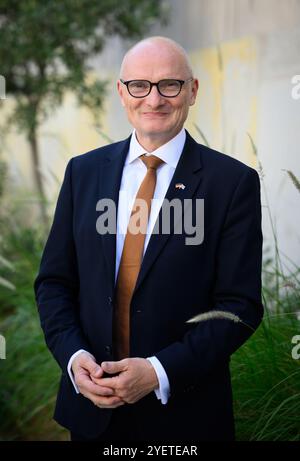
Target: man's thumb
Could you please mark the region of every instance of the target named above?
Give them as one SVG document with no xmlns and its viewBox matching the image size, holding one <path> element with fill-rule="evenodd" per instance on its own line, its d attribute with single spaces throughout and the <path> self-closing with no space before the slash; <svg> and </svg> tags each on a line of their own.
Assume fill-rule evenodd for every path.
<svg viewBox="0 0 300 461">
<path fill-rule="evenodd" d="M 107 373 L 110 374 L 118 373 L 124 370 L 124 365 L 121 360 L 116 362 L 102 362 L 101 365 L 102 370 Z"/>
<path fill-rule="evenodd" d="M 103 372 L 100 366 L 91 358 L 85 362 L 85 367 L 92 376 L 96 378 L 100 378 L 102 376 Z"/>
</svg>

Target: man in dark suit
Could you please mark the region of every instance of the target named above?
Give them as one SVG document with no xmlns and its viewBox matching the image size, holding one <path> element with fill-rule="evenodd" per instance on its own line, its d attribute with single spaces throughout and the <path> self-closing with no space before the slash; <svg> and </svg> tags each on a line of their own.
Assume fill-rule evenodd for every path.
<svg viewBox="0 0 300 461">
<path fill-rule="evenodd" d="M 229 363 L 231 354 L 243 344 L 258 326 L 263 316 L 261 300 L 261 252 L 262 248 L 260 188 L 256 171 L 236 160 L 196 143 L 183 128 L 190 106 L 195 103 L 199 82 L 194 78 L 186 53 L 178 44 L 166 38 L 152 37 L 137 44 L 126 54 L 122 64 L 118 90 L 129 119 L 135 129 L 130 138 L 71 159 L 67 167 L 52 226 L 35 283 L 36 299 L 47 344 L 63 371 L 54 418 L 72 432 L 72 440 L 234 440 L 234 431 Z M 211 317 L 197 323 L 188 323 L 192 317 L 209 311 Z M 136 219 L 138 200 L 150 206 Z M 163 232 L 158 224 L 167 216 L 170 222 L 168 232 Z M 174 203 L 174 213 L 166 213 L 169 203 Z"/>
</svg>

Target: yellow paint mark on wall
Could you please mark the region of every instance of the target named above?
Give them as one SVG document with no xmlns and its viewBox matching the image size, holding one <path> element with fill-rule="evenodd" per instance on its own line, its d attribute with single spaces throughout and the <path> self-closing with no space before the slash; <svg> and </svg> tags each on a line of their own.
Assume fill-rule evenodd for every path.
<svg viewBox="0 0 300 461">
<path fill-rule="evenodd" d="M 200 86 L 196 107 L 191 113 L 191 117 L 187 126 L 192 128 L 193 124 L 198 125 L 208 139 L 211 146 L 236 157 L 248 163 L 253 164 L 253 155 L 249 149 L 247 132 L 250 132 L 255 141 L 256 136 L 257 104 L 257 91 L 256 76 L 257 56 L 255 39 L 249 37 L 224 43 L 217 46 L 204 49 L 199 49 L 191 53 L 190 57 L 195 74 L 195 77 L 199 78 Z"/>
</svg>

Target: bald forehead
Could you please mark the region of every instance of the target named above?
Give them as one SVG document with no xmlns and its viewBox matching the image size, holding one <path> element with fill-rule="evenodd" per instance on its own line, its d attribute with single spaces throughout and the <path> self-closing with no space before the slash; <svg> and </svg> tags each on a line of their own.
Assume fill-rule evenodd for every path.
<svg viewBox="0 0 300 461">
<path fill-rule="evenodd" d="M 130 49 L 124 56 L 120 71 L 120 78 L 131 78 L 127 75 L 132 73 L 137 69 L 144 69 L 152 67 L 156 69 L 166 67 L 164 68 L 172 67 L 177 72 L 183 73 L 182 77 L 187 78 L 192 77 L 192 71 L 187 54 L 181 46 L 172 40 L 162 37 L 153 37 L 139 42 Z"/>
</svg>

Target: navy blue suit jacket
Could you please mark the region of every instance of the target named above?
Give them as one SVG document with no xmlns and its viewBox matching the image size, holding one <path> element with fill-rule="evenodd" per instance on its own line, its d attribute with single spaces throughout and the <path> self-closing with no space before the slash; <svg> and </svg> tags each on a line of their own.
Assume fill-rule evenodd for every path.
<svg viewBox="0 0 300 461">
<path fill-rule="evenodd" d="M 230 355 L 244 343 L 261 321 L 263 314 L 261 299 L 261 263 L 262 245 L 260 191 L 259 179 L 255 170 L 232 158 L 199 144 L 187 133 L 186 143 L 166 196 L 167 199 L 204 199 L 204 239 L 201 245 L 185 245 L 186 234 L 157 234 L 151 236 L 141 267 L 131 304 L 130 321 L 130 357 L 156 356 L 164 367 L 170 382 L 171 396 L 167 405 L 162 405 L 153 392 L 134 405 L 142 423 L 154 424 L 165 438 L 177 439 L 212 440 L 232 439 L 234 431 L 229 366 Z M 96 230 L 97 211 L 96 204 L 99 199 L 110 198 L 117 204 L 123 166 L 129 147 L 130 138 L 71 159 L 67 167 L 48 241 L 45 247 L 38 276 L 35 282 L 36 299 L 47 344 L 62 370 L 62 375 L 55 413 L 56 420 L 73 432 L 94 438 L 106 428 L 113 410 L 99 409 L 83 396 L 76 394 L 67 373 L 67 364 L 72 354 L 82 348 L 91 352 L 100 364 L 104 360 L 113 360 L 112 336 L 116 243 L 116 236 L 112 234 L 99 235 Z M 185 323 L 194 315 L 211 310 L 227 311 L 238 315 L 244 324 L 225 319 L 209 320 L 196 324 Z M 175 187 L 175 183 L 184 183 L 185 189 Z"/>
</svg>

